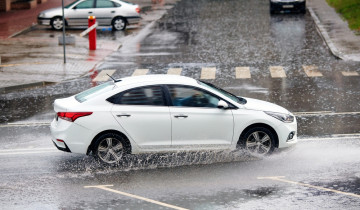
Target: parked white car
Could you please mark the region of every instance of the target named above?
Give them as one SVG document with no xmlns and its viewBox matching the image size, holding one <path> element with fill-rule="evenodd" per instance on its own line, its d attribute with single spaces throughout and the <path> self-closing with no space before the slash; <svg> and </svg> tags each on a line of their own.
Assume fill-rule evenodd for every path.
<svg viewBox="0 0 360 210">
<path fill-rule="evenodd" d="M 85 154 L 93 154 L 106 163 L 117 163 L 126 154 L 150 153 L 180 151 L 231 149 L 243 148 L 253 155 L 260 156 L 268 155 L 276 148 L 284 148 L 294 145 L 297 141 L 297 125 L 296 118 L 286 109 L 277 105 L 256 99 L 237 97 L 225 91 L 210 84 L 187 77 L 170 75 L 148 75 L 125 78 L 105 83 L 70 97 L 55 100 L 54 105 L 56 117 L 51 124 L 52 141 L 58 149 L 69 152 Z"/>
<path fill-rule="evenodd" d="M 119 0 L 78 0 L 64 7 L 64 12 L 65 22 L 67 26 L 88 26 L 88 16 L 95 16 L 97 21 L 100 26 L 112 26 L 114 30 L 125 30 L 126 26 L 132 24 L 138 23 L 140 20 L 140 9 L 138 5 L 132 3 Z M 63 26 L 62 11 L 62 7 L 42 11 L 38 16 L 38 25 L 51 25 L 52 28 L 56 30 L 61 30 Z"/>
</svg>

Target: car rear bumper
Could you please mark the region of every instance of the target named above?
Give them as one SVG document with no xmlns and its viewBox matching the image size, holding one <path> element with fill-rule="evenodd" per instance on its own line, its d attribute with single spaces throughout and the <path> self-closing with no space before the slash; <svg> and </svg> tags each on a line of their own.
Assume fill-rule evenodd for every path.
<svg viewBox="0 0 360 210">
<path fill-rule="evenodd" d="M 53 142 L 58 149 L 63 151 L 75 153 L 86 154 L 92 139 L 92 132 L 88 129 L 75 123 L 74 123 L 59 119 L 59 120 L 54 119 L 50 125 L 51 137 Z"/>
<path fill-rule="evenodd" d="M 129 25 L 136 24 L 140 22 L 141 18 L 142 17 L 138 17 L 136 16 L 134 17 L 127 17 L 127 21 Z"/>
</svg>

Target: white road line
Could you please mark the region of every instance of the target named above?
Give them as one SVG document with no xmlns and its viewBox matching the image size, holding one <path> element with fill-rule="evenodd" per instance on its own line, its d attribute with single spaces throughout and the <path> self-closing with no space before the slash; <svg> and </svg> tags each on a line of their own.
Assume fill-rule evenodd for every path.
<svg viewBox="0 0 360 210">
<path fill-rule="evenodd" d="M 360 195 L 352 193 L 344 192 L 336 190 L 323 187 L 321 187 L 313 185 L 297 182 L 289 180 L 283 179 L 286 177 L 282 176 L 277 176 L 273 177 L 259 177 L 256 179 L 266 179 L 271 180 L 278 181 L 291 184 L 298 185 L 310 188 L 313 188 L 319 190 L 341 194 L 358 198 L 360 198 Z"/>
<path fill-rule="evenodd" d="M 183 68 L 169 68 L 167 74 L 172 75 L 181 75 L 182 69 Z"/>
<path fill-rule="evenodd" d="M 117 70 L 103 70 L 91 81 L 106 81 L 110 79 L 110 77 L 108 75 L 112 76 L 115 72 Z"/>
<path fill-rule="evenodd" d="M 235 69 L 236 73 L 235 71 L 236 75 L 236 79 L 244 79 L 251 78 L 250 67 L 236 67 Z"/>
<path fill-rule="evenodd" d="M 333 135 L 329 137 L 318 137 L 304 138 L 300 138 L 302 137 L 298 138 L 299 143 L 300 142 L 313 141 L 319 141 L 336 140 L 345 140 L 356 139 L 360 139 L 360 136 L 355 134 L 344 134 L 344 136 L 335 136 Z"/>
<path fill-rule="evenodd" d="M 96 186 L 84 186 L 84 188 L 96 188 L 104 190 L 118 194 L 129 197 L 141 200 L 155 204 L 169 208 L 180 210 L 187 210 L 187 209 L 180 207 L 169 204 L 168 204 L 154 200 L 150 199 L 140 196 L 135 195 L 128 193 L 115 190 L 107 187 L 111 187 L 114 185 L 98 185 Z"/>
<path fill-rule="evenodd" d="M 286 74 L 282 66 L 270 66 L 269 69 L 270 73 L 272 78 L 285 78 L 286 76 Z"/>
<path fill-rule="evenodd" d="M 343 76 L 359 76 L 359 73 L 354 71 L 343 71 L 341 72 Z"/>
<path fill-rule="evenodd" d="M 319 70 L 318 72 L 318 67 L 313 65 L 309 65 L 309 66 L 304 65 L 303 68 L 305 72 L 308 77 L 322 77 L 323 75 Z"/>
<path fill-rule="evenodd" d="M 201 77 L 199 78 L 204 79 L 215 79 L 216 73 L 216 68 L 214 67 L 203 67 L 201 73 Z"/>
<path fill-rule="evenodd" d="M 61 151 L 59 150 L 55 150 L 51 151 L 37 151 L 29 152 L 31 151 L 27 152 L 12 152 L 4 153 L 0 153 L 0 156 L 13 155 L 21 155 L 36 154 L 54 153 L 61 153 Z"/>
<path fill-rule="evenodd" d="M 146 75 L 148 73 L 149 69 L 137 69 L 133 72 L 132 76 L 137 76 Z"/>
<path fill-rule="evenodd" d="M 0 128 L 9 127 L 21 127 L 36 126 L 48 126 L 51 124 L 47 122 L 45 123 L 46 122 L 42 123 L 33 123 L 29 122 L 31 123 L 10 123 L 2 125 L 0 125 Z"/>
<path fill-rule="evenodd" d="M 326 116 L 343 115 L 356 115 L 360 114 L 360 112 L 338 112 L 324 111 L 320 111 L 318 112 L 294 112 L 292 113 L 296 116 Z"/>
</svg>

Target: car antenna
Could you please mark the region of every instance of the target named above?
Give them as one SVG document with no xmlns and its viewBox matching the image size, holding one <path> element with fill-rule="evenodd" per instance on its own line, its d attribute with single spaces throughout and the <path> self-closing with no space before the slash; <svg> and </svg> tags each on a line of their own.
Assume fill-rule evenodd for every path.
<svg viewBox="0 0 360 210">
<path fill-rule="evenodd" d="M 106 73 L 115 83 L 120 81 L 122 80 L 117 80 L 112 77 L 108 74 Z"/>
</svg>

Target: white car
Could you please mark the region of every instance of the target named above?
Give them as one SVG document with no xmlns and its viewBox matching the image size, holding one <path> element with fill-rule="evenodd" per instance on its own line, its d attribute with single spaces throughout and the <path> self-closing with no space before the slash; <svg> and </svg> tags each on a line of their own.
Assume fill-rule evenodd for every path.
<svg viewBox="0 0 360 210">
<path fill-rule="evenodd" d="M 119 0 L 78 0 L 64 7 L 64 12 L 65 22 L 67 26 L 88 26 L 88 16 L 95 16 L 97 21 L 100 26 L 108 26 L 112 25 L 114 30 L 125 30 L 126 26 L 130 24 L 134 24 L 140 22 L 140 9 L 138 5 L 132 3 Z M 42 11 L 38 16 L 38 25 L 51 25 L 52 28 L 56 30 L 61 30 L 63 26 L 62 11 L 62 7 Z"/>
<path fill-rule="evenodd" d="M 52 140 L 58 149 L 69 152 L 85 154 L 93 154 L 103 161 L 110 164 L 120 161 L 125 154 L 131 154 L 182 151 L 229 149 L 234 150 L 241 147 L 253 155 L 261 156 L 269 154 L 276 148 L 284 148 L 294 145 L 297 141 L 297 124 L 296 119 L 287 109 L 271 103 L 254 99 L 237 97 L 225 91 L 210 84 L 187 77 L 170 75 L 147 75 L 125 78 L 105 83 L 87 90 L 71 97 L 55 100 L 54 105 L 56 117 L 51 124 L 51 130 Z"/>
</svg>

